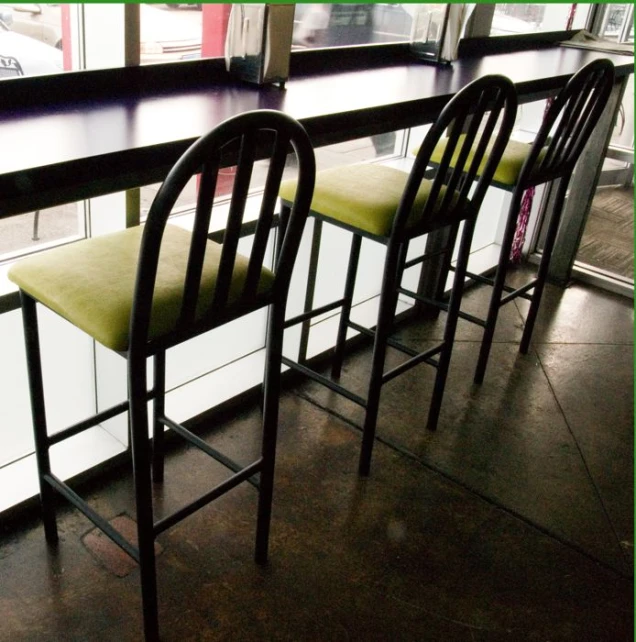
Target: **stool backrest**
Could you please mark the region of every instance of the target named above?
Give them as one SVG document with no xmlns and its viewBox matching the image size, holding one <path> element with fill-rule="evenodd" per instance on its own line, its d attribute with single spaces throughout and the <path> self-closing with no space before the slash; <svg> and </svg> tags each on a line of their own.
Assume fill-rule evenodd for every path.
<svg viewBox="0 0 636 642">
<path fill-rule="evenodd" d="M 532 145 L 531 151 L 520 173 L 517 188 L 522 189 L 571 174 L 582 150 L 606 106 L 614 83 L 614 67 L 611 61 L 604 59 L 599 59 L 585 66 L 571 78 L 547 109 L 541 126 Z"/>
<path fill-rule="evenodd" d="M 392 236 L 400 238 L 404 233 L 413 236 L 477 215 L 482 201 L 510 137 L 517 110 L 517 98 L 514 86 L 508 78 L 500 75 L 489 75 L 472 82 L 457 93 L 445 107 L 428 132 L 419 149 L 395 218 Z M 432 182 L 430 194 L 422 211 L 413 216 L 413 203 L 424 179 L 433 151 L 443 136 L 448 132 L 443 155 Z"/>
<path fill-rule="evenodd" d="M 160 188 L 150 208 L 142 239 L 131 322 L 131 347 L 147 341 L 154 286 L 160 257 L 162 237 L 169 216 L 186 183 L 195 175 L 201 173 L 184 284 L 184 292 L 177 334 L 187 337 L 268 304 L 286 299 L 293 266 L 312 198 L 315 178 L 315 159 L 312 145 L 303 127 L 292 118 L 280 112 L 269 110 L 256 110 L 228 119 L 192 145 L 175 164 Z M 210 301 L 201 301 L 199 293 L 219 170 L 230 165 L 236 165 L 236 172 L 224 232 L 215 288 Z M 288 153 L 294 150 L 298 167 L 298 188 L 276 261 L 272 286 L 260 293 L 259 286 L 271 230 L 275 227 L 279 188 Z M 248 194 L 256 160 L 269 160 L 259 214 L 255 221 L 250 221 L 250 233 L 254 234 L 245 278 L 241 293 L 232 295 L 232 305 L 228 304 L 239 241 L 243 234 Z M 202 319 L 200 309 L 206 310 Z"/>
</svg>

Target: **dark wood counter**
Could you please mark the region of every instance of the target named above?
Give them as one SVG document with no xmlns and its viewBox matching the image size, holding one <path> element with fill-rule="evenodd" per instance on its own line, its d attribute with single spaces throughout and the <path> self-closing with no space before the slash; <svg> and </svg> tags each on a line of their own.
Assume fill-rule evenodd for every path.
<svg viewBox="0 0 636 642">
<path fill-rule="evenodd" d="M 256 87 L 228 79 L 221 60 L 200 60 L 169 65 L 69 73 L 55 77 L 7 79 L 0 82 L 0 169 L 1 217 L 161 181 L 170 166 L 193 141 L 229 116 L 248 110 L 264 108 L 284 111 L 303 122 L 315 145 L 319 146 L 431 122 L 454 93 L 473 79 L 493 72 L 509 76 L 517 87 L 521 103 L 551 96 L 581 67 L 595 58 L 608 57 L 615 63 L 619 77 L 633 72 L 633 58 L 555 46 L 529 51 L 466 57 L 445 68 L 412 61 L 400 47 L 386 48 L 362 65 L 336 65 L 338 51 L 332 52 L 321 69 L 314 64 L 311 71 L 294 69 L 284 91 L 276 87 Z"/>
</svg>

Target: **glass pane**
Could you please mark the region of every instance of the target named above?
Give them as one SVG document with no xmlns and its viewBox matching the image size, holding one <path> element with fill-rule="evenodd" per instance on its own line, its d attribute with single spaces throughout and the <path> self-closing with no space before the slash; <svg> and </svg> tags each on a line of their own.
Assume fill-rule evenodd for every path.
<svg viewBox="0 0 636 642">
<path fill-rule="evenodd" d="M 413 11 L 413 5 L 405 4 L 297 4 L 295 10 L 293 40 L 293 48 L 315 48 L 377 43 L 409 41 L 410 37 Z"/>
<path fill-rule="evenodd" d="M 630 6 L 625 4 L 609 4 L 605 7 L 605 11 L 600 32 L 601 37 L 618 42 L 634 42 L 633 31 L 633 10 L 630 10 Z"/>
<path fill-rule="evenodd" d="M 61 72 L 65 69 L 63 53 L 62 20 L 62 9 L 60 4 L 40 4 L 27 3 L 23 4 L 0 4 L 0 56 L 14 58 L 19 64 L 19 72 L 15 75 L 41 75 Z M 0 73 L 0 79 L 11 74 Z"/>
<path fill-rule="evenodd" d="M 634 234 L 633 226 L 634 220 L 633 160 L 634 138 L 634 76 L 630 75 L 611 137 L 609 150 L 606 156 L 576 257 L 576 264 L 633 288 Z M 617 42 L 633 42 L 633 6 L 624 4 L 607 4 L 604 8 L 598 34 L 603 38 Z"/>
<path fill-rule="evenodd" d="M 140 4 L 140 48 L 141 64 L 171 62 L 201 57 L 202 40 L 202 14 L 201 5 L 181 4 Z"/>
<path fill-rule="evenodd" d="M 571 27 L 573 29 L 583 29 L 586 24 L 591 5 L 577 4 L 496 4 L 490 35 L 496 36 L 566 30 L 570 11 L 574 6 L 575 10 Z"/>
<path fill-rule="evenodd" d="M 173 62 L 204 57 L 220 57 L 224 55 L 224 47 L 231 4 L 173 4 L 140 4 L 140 48 L 141 64 Z"/>
<path fill-rule="evenodd" d="M 6 79 L 12 76 L 30 76 L 60 73 L 72 68 L 70 31 L 63 29 L 63 23 L 69 24 L 70 5 L 42 3 L 2 3 L 0 7 L 0 54 L 4 66 L 8 60 L 16 61 L 17 73 L 2 73 L 0 67 L 0 78 Z M 84 237 L 85 231 L 83 209 L 79 204 L 70 204 L 27 213 L 0 220 L 0 260 L 5 260 L 36 250 L 43 249 L 60 242 Z"/>
<path fill-rule="evenodd" d="M 5 260 L 9 258 L 47 247 L 58 242 L 82 238 L 84 234 L 84 218 L 80 215 L 81 209 L 80 204 L 74 203 L 0 219 L 0 260 Z"/>
</svg>

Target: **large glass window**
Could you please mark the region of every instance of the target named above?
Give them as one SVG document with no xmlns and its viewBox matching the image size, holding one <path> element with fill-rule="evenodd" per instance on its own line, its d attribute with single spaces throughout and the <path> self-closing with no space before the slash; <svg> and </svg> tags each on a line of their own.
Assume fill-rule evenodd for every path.
<svg viewBox="0 0 636 642">
<path fill-rule="evenodd" d="M 333 4 L 329 3 L 317 4 L 296 4 L 294 20 L 293 48 L 311 48 L 345 46 L 365 44 L 408 41 L 410 37 L 414 5 L 378 3 L 368 4 Z"/>
<path fill-rule="evenodd" d="M 59 73 L 64 69 L 62 49 L 63 42 L 61 5 L 55 4 L 42 4 L 27 3 L 23 4 L 0 4 L 0 55 L 16 59 L 23 75 L 35 75 Z"/>
<path fill-rule="evenodd" d="M 141 4 L 140 9 L 140 52 L 141 64 L 159 63 L 189 60 L 201 57 L 218 57 L 224 55 L 224 45 L 231 5 L 211 3 L 201 4 L 169 4 Z"/>
<path fill-rule="evenodd" d="M 124 66 L 131 36 L 126 31 L 126 14 L 133 14 L 122 3 L 52 4 L 0 4 L 0 56 L 17 58 L 23 75 Z M 66 330 L 54 315 L 45 315 L 42 324 L 48 351 L 46 388 L 54 398 L 52 424 L 54 429 L 123 397 L 125 390 L 121 359 Z M 208 358 L 198 363 L 198 354 L 210 353 L 199 344 L 171 353 L 175 372 L 169 402 L 175 407 L 178 420 L 197 412 L 202 399 L 208 402 L 210 388 L 223 400 L 258 382 L 264 322 L 257 320 L 251 327 L 242 329 L 239 343 L 230 334 L 200 340 L 213 343 L 218 362 L 211 367 Z M 133 8 L 139 11 L 139 51 L 141 64 L 178 63 L 201 57 L 222 57 L 231 4 L 200 4 L 142 4 Z M 297 4 L 294 19 L 292 50 L 410 41 L 416 5 L 407 3 L 341 4 Z M 0 510 L 35 492 L 24 361 L 19 313 L 14 310 L 0 314 L 4 351 L 13 367 L 0 372 L 8 396 L 3 408 L 0 436 Z M 126 206 L 123 194 L 111 194 L 79 204 L 71 204 L 0 220 L 0 260 L 6 265 L 18 255 L 89 235 L 101 234 L 126 226 Z M 367 161 L 391 162 L 408 170 L 408 159 L 398 158 L 407 149 L 402 131 L 349 141 L 316 150 L 319 169 Z M 495 6 L 491 36 L 565 29 L 572 5 L 500 4 Z M 62 477 L 103 460 L 126 447 L 126 422 L 110 422 L 88 436 L 95 441 L 80 448 L 93 459 L 84 462 L 74 451 L 55 457 L 67 459 L 71 467 L 62 470 Z M 375 271 L 382 261 L 369 252 L 361 259 L 370 282 L 362 284 L 360 310 L 370 310 L 375 296 Z M 489 261 L 500 231 L 488 222 L 477 230 L 475 254 Z M 518 123 L 518 133 L 531 139 L 543 110 L 542 103 L 525 104 Z M 609 5 L 604 35 L 611 38 L 618 28 L 622 34 L 630 23 L 620 5 Z M 194 179 L 179 199 L 176 223 L 188 226 L 189 212 L 196 198 L 197 184 Z M 292 288 L 291 305 L 301 305 L 306 277 L 302 260 Z M 140 191 L 142 221 L 158 186 L 144 186 Z M 591 5 L 577 5 L 572 28 L 584 28 Z M 228 195 L 233 182 L 233 170 L 228 168 L 216 194 L 220 199 Z M 334 250 L 331 256 L 345 256 L 339 248 L 349 242 L 345 237 L 328 240 Z M 492 211 L 505 210 L 500 193 L 493 193 L 488 204 Z M 16 484 L 13 471 L 24 468 L 25 481 Z M 421 132 L 413 130 L 408 150 L 414 147 Z M 318 298 L 329 288 L 331 283 L 318 284 Z M 228 349 L 219 354 L 218 344 Z M 314 351 L 328 347 L 315 344 Z M 246 347 L 245 336 L 253 343 Z"/>
<path fill-rule="evenodd" d="M 490 32 L 490 36 L 497 36 L 557 31 L 561 31 L 568 28 L 581 29 L 586 26 L 589 12 L 592 5 L 580 4 L 538 4 L 534 3 L 528 4 L 507 3 L 503 4 L 496 4 Z M 571 11 L 574 11 L 571 27 L 567 27 Z"/>
<path fill-rule="evenodd" d="M 634 43 L 634 19 L 633 6 L 625 4 L 607 4 L 604 10 L 599 30 L 599 34 L 605 39 L 611 40 L 622 43 Z"/>
</svg>

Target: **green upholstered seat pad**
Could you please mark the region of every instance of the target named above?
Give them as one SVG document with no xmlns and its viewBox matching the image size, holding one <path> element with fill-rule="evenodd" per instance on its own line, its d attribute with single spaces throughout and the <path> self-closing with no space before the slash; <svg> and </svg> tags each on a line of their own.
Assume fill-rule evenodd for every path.
<svg viewBox="0 0 636 642">
<path fill-rule="evenodd" d="M 59 314 L 107 347 L 117 351 L 126 351 L 129 343 L 129 325 L 140 243 L 143 227 L 138 226 L 118 232 L 78 242 L 37 254 L 16 263 L 9 272 L 9 278 L 27 293 Z M 180 314 L 183 292 L 183 287 L 191 236 L 189 231 L 167 224 L 163 238 L 154 297 L 149 338 L 154 339 L 164 336 L 174 330 Z M 208 241 L 206 251 L 197 314 L 197 321 L 209 307 L 216 282 L 221 251 L 220 244 Z M 239 297 L 246 276 L 248 261 L 244 256 L 237 255 L 229 297 L 230 304 Z M 270 288 L 273 282 L 273 275 L 269 270 L 263 269 L 258 291 L 263 292 Z"/>
<path fill-rule="evenodd" d="M 503 185 L 514 186 L 517 181 L 522 167 L 531 149 L 531 144 L 510 140 L 498 165 L 493 178 L 494 181 Z M 440 164 L 448 139 L 443 137 L 437 144 L 431 156 L 431 161 Z M 465 135 L 460 135 L 458 144 L 451 160 L 451 167 L 456 164 L 463 142 Z M 487 152 L 479 167 L 479 172 L 483 171 L 487 162 L 488 154 L 492 147 L 492 142 L 487 148 Z M 474 155 L 474 147 L 469 154 L 467 166 L 468 168 Z"/>
<path fill-rule="evenodd" d="M 377 236 L 386 237 L 390 235 L 395 215 L 408 178 L 408 174 L 395 168 L 374 164 L 361 164 L 329 169 L 317 173 L 311 210 L 322 216 L 327 217 Z M 419 190 L 406 228 L 414 226 L 418 216 L 429 197 L 432 183 L 425 179 Z M 287 201 L 293 201 L 297 183 L 292 180 L 283 182 L 280 189 L 280 197 Z M 445 192 L 442 188 L 437 200 L 440 204 Z"/>
</svg>

